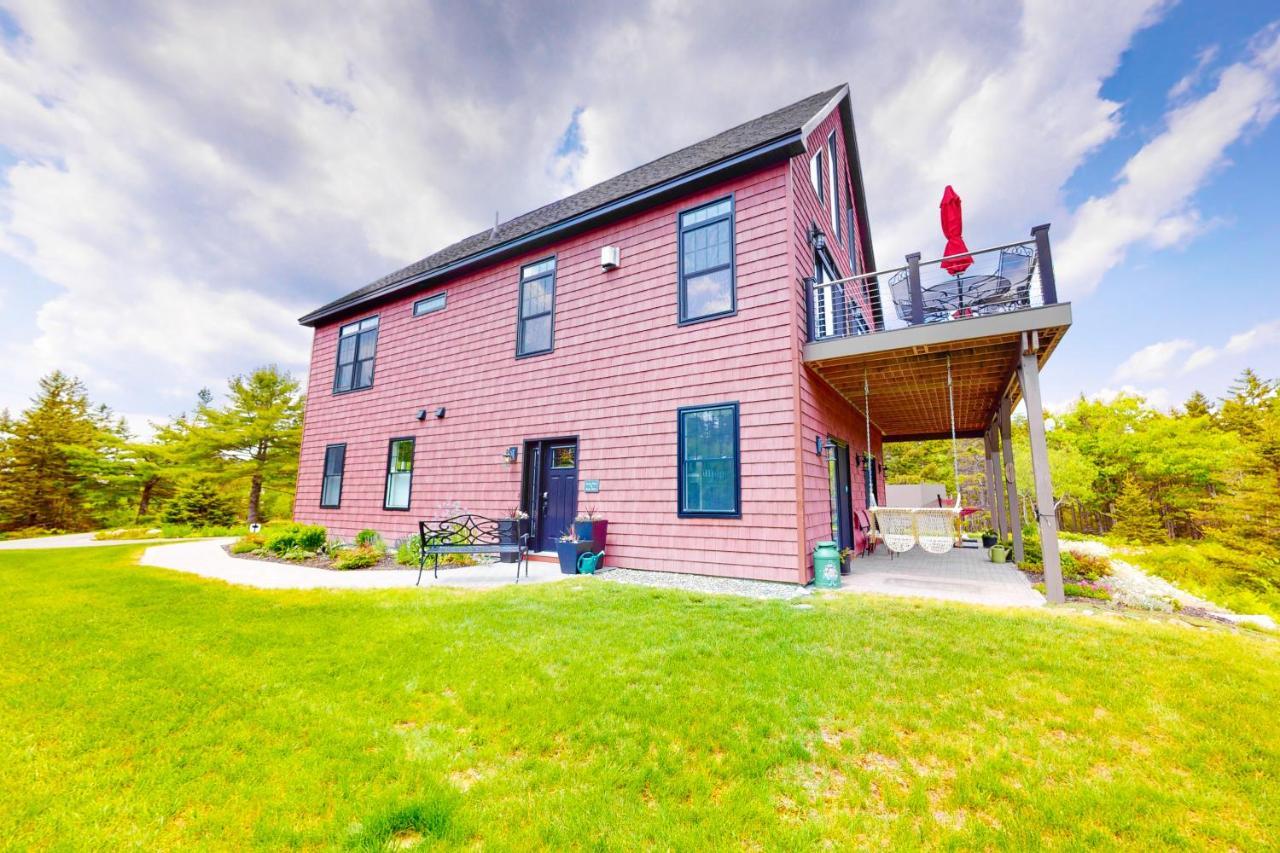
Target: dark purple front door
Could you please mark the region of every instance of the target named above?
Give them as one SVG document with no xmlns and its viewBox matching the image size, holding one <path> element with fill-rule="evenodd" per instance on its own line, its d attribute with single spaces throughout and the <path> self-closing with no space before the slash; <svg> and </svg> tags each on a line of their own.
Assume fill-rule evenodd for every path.
<svg viewBox="0 0 1280 853">
<path fill-rule="evenodd" d="M 573 439 L 531 442 L 527 447 L 526 460 L 536 466 L 529 510 L 534 522 L 536 550 L 554 551 L 559 536 L 571 527 L 577 512 L 578 473 L 577 458 L 577 442 Z"/>
</svg>

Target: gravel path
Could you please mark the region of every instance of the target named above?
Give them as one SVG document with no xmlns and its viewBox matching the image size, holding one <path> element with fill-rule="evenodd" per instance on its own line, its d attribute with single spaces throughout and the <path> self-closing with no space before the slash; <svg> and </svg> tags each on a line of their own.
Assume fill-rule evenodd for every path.
<svg viewBox="0 0 1280 853">
<path fill-rule="evenodd" d="M 808 596 L 811 590 L 800 585 L 754 580 L 736 579 L 657 571 L 645 571 L 617 568 L 596 573 L 602 580 L 659 588 L 679 589 L 703 593 L 734 595 L 759 599 L 774 599 L 785 600 Z"/>
<path fill-rule="evenodd" d="M 1277 624 L 1269 616 L 1237 614 L 1213 602 L 1194 596 L 1162 578 L 1147 573 L 1136 566 L 1117 557 L 1110 546 L 1098 541 L 1065 541 L 1061 542 L 1063 549 L 1074 553 L 1108 557 L 1111 561 L 1112 573 L 1106 580 L 1112 591 L 1114 601 L 1129 607 L 1156 611 L 1173 612 L 1175 600 L 1181 610 L 1202 611 L 1208 617 L 1232 623 L 1244 622 L 1275 629 Z"/>
</svg>

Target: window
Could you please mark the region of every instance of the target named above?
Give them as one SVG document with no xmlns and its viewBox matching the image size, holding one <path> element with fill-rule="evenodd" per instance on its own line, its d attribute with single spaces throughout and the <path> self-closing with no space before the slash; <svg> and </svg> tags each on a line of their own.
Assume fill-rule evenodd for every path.
<svg viewBox="0 0 1280 853">
<path fill-rule="evenodd" d="M 741 517 L 738 403 L 726 403 L 717 405 L 681 408 L 678 412 L 678 515 L 682 517 Z"/>
<path fill-rule="evenodd" d="M 734 280 L 734 221 L 733 198 L 729 197 L 679 214 L 679 321 L 683 323 L 727 315 L 737 310 Z"/>
<path fill-rule="evenodd" d="M 446 306 L 446 293 L 442 292 L 419 300 L 414 303 L 413 308 L 413 316 L 419 316 L 443 310 Z"/>
<path fill-rule="evenodd" d="M 854 211 L 851 202 L 846 192 L 846 222 L 845 239 L 847 251 L 851 262 L 852 274 L 857 275 L 862 274 L 855 245 Z"/>
<path fill-rule="evenodd" d="M 837 187 L 838 164 L 836 135 L 834 131 L 828 136 L 827 147 L 829 165 L 827 179 L 827 198 L 832 232 L 836 241 L 840 241 L 841 225 L 839 210 L 839 197 Z"/>
<path fill-rule="evenodd" d="M 410 506 L 411 483 L 415 442 L 414 438 L 397 438 L 390 441 L 388 456 L 386 485 L 384 497 L 384 510 L 407 510 Z"/>
<path fill-rule="evenodd" d="M 552 460 L 551 467 L 554 469 L 571 469 L 575 467 L 576 463 L 576 445 L 552 446 Z"/>
<path fill-rule="evenodd" d="M 379 318 L 375 316 L 342 326 L 339 333 L 337 361 L 333 392 L 337 393 L 370 387 L 373 381 L 374 360 L 376 353 Z"/>
<path fill-rule="evenodd" d="M 320 507 L 325 508 L 336 508 L 340 506 L 343 475 L 345 463 L 346 444 L 333 444 L 327 446 L 325 450 Z"/>
<path fill-rule="evenodd" d="M 551 351 L 553 347 L 553 318 L 556 259 L 550 258 L 524 267 L 521 271 L 520 294 L 518 310 L 519 316 L 517 335 L 517 357 Z"/>
<path fill-rule="evenodd" d="M 823 151 L 820 149 L 812 155 L 810 162 L 810 173 L 811 183 L 815 192 L 820 202 L 825 202 L 824 196 L 825 190 L 825 181 L 823 159 Z"/>
</svg>

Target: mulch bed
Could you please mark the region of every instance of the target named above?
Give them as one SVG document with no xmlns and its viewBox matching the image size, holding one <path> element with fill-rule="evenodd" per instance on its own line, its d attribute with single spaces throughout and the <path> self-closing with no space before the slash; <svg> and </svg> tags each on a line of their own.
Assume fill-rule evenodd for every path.
<svg viewBox="0 0 1280 853">
<path fill-rule="evenodd" d="M 345 572 L 375 570 L 400 570 L 418 572 L 418 566 L 406 566 L 398 564 L 394 554 L 389 554 L 378 563 L 368 567 L 342 570 L 334 568 L 329 557 L 320 555 L 304 560 L 288 560 L 273 554 L 251 553 L 231 554 L 230 545 L 223 545 L 223 549 L 231 558 L 275 563 L 294 566 L 303 566 L 328 570 Z M 441 562 L 440 570 L 466 567 L 456 564 L 446 564 Z M 428 561 L 427 569 L 431 567 Z"/>
</svg>

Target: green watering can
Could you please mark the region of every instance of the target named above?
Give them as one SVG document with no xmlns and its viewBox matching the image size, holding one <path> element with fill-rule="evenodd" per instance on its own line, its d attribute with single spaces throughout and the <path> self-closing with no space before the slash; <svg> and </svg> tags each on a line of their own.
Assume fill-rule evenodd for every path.
<svg viewBox="0 0 1280 853">
<path fill-rule="evenodd" d="M 594 574 L 597 568 L 603 559 L 605 553 L 603 550 L 597 553 L 585 552 L 579 555 L 577 567 L 579 574 Z"/>
</svg>

